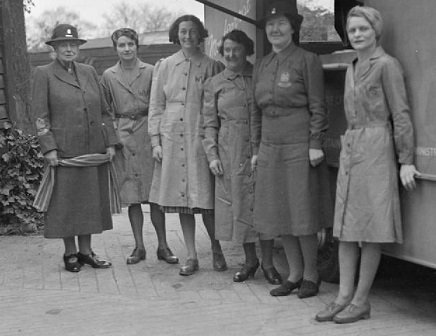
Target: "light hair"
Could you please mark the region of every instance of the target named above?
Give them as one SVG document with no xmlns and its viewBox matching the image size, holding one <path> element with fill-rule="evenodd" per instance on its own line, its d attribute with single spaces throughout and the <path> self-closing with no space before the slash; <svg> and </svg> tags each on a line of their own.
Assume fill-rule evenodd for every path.
<svg viewBox="0 0 436 336">
<path fill-rule="evenodd" d="M 376 38 L 377 43 L 378 43 L 382 33 L 383 27 L 383 20 L 381 15 L 379 11 L 371 7 L 365 6 L 355 6 L 348 12 L 347 19 L 347 30 L 348 28 L 348 24 L 351 17 L 360 17 L 366 20 L 371 26 L 375 32 Z"/>
</svg>

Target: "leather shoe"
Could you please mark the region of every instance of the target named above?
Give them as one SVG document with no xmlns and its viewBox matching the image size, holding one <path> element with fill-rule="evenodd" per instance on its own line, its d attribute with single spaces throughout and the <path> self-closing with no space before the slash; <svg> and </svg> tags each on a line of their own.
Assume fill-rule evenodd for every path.
<svg viewBox="0 0 436 336">
<path fill-rule="evenodd" d="M 70 272 L 79 272 L 81 268 L 82 265 L 78 262 L 78 259 L 77 254 L 71 254 L 67 256 L 65 255 L 63 256 L 63 260 L 65 265 L 65 269 Z"/>
<path fill-rule="evenodd" d="M 140 249 L 136 247 L 135 247 L 130 256 L 127 257 L 126 263 L 129 264 L 136 264 L 140 262 L 141 260 L 145 260 L 146 258 L 146 250 L 144 249 Z"/>
<path fill-rule="evenodd" d="M 174 255 L 170 248 L 166 247 L 167 248 L 158 248 L 157 251 L 157 259 L 160 260 L 164 260 L 169 264 L 177 264 L 179 261 L 178 257 Z"/>
<path fill-rule="evenodd" d="M 321 281 L 320 278 L 316 283 L 312 281 L 303 279 L 303 280 L 299 289 L 298 293 L 298 297 L 301 299 L 312 297 L 318 294 L 319 290 L 319 286 Z"/>
<path fill-rule="evenodd" d="M 271 284 L 275 285 L 279 285 L 282 283 L 282 279 L 280 274 L 278 272 L 274 266 L 270 267 L 271 268 L 265 269 L 262 264 L 261 267 L 261 268 L 264 274 L 265 279 Z"/>
<path fill-rule="evenodd" d="M 339 304 L 333 301 L 326 306 L 325 309 L 317 313 L 315 317 L 315 320 L 319 322 L 332 321 L 333 321 L 334 316 L 345 309 L 345 307 L 349 304 Z"/>
<path fill-rule="evenodd" d="M 284 282 L 278 287 L 271 290 L 270 293 L 271 296 L 285 296 L 290 295 L 293 290 L 298 288 L 301 286 L 302 280 L 301 278 L 299 281 L 295 282 L 296 283 L 287 280 Z"/>
<path fill-rule="evenodd" d="M 94 268 L 108 268 L 112 266 L 111 262 L 101 259 L 92 251 L 91 250 L 91 254 L 86 255 L 79 252 L 77 255 L 78 256 L 78 260 L 81 265 L 87 264 L 93 267 Z"/>
<path fill-rule="evenodd" d="M 186 263 L 180 269 L 179 274 L 183 276 L 188 276 L 193 275 L 197 270 L 198 272 L 199 266 L 198 259 L 187 259 Z"/>
<path fill-rule="evenodd" d="M 370 317 L 370 304 L 368 303 L 361 306 L 357 306 L 353 304 L 350 304 L 347 306 L 340 312 L 333 317 L 333 321 L 339 324 L 342 324 L 355 322 L 362 319 L 369 319 Z"/>
<path fill-rule="evenodd" d="M 236 272 L 233 277 L 233 281 L 236 282 L 242 282 L 248 279 L 250 276 L 254 278 L 254 276 L 259 266 L 259 260 L 257 260 L 255 264 L 253 266 L 249 266 L 246 264 L 243 265 L 240 271 Z"/>
<path fill-rule="evenodd" d="M 213 267 L 215 271 L 221 272 L 227 270 L 227 266 L 226 261 L 222 252 L 213 252 Z"/>
</svg>

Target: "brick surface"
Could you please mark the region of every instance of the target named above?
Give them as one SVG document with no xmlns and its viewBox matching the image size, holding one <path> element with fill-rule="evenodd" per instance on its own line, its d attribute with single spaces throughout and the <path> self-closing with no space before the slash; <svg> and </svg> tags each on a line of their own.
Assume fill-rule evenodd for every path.
<svg viewBox="0 0 436 336">
<path fill-rule="evenodd" d="M 0 336 L 27 335 L 93 335 L 287 335 L 299 335 L 322 336 L 339 335 L 404 336 L 426 336 L 435 335 L 436 325 L 436 296 L 432 287 L 405 285 L 400 280 L 377 280 L 371 297 L 372 319 L 349 325 L 337 325 L 333 323 L 317 323 L 313 318 L 316 312 L 335 297 L 337 285 L 323 282 L 318 297 L 301 300 L 295 295 L 278 298 L 269 296 L 269 292 L 273 287 L 266 282 L 260 269 L 253 278 L 244 283 L 233 283 L 232 276 L 244 260 L 241 246 L 224 241 L 223 248 L 230 269 L 224 272 L 213 272 L 210 243 L 200 217 L 197 217 L 197 245 L 200 262 L 200 271 L 192 277 L 182 277 L 178 275 L 179 265 L 169 265 L 156 259 L 156 239 L 154 230 L 149 220 L 148 208 L 144 207 L 146 221 L 144 231 L 147 254 L 146 260 L 136 265 L 126 265 L 125 260 L 133 248 L 133 239 L 126 213 L 114 217 L 114 230 L 93 236 L 93 248 L 97 254 L 113 261 L 112 269 L 96 270 L 86 265 L 78 274 L 65 272 L 62 259 L 63 248 L 61 240 L 47 240 L 40 236 L 0 236 L 0 306 Z M 167 230 L 169 245 L 182 262 L 186 259 L 178 215 L 167 215 Z M 275 252 L 275 262 L 284 278 L 287 272 L 285 259 L 281 250 Z"/>
</svg>

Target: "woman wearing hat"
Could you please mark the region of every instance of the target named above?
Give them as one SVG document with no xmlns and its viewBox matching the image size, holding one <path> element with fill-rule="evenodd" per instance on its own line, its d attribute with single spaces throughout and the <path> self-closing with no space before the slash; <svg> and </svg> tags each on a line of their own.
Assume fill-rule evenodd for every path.
<svg viewBox="0 0 436 336">
<path fill-rule="evenodd" d="M 169 30 L 169 41 L 181 46 L 181 50 L 160 62 L 156 76 L 153 80 L 149 115 L 149 133 L 156 163 L 150 195 L 150 201 L 159 204 L 166 213 L 178 213 L 187 250 L 187 261 L 180 269 L 179 275 L 188 276 L 194 274 L 199 268 L 197 253 L 195 245 L 195 214 L 201 214 L 211 242 L 213 267 L 216 271 L 225 271 L 227 267 L 219 241 L 215 239 L 213 184 L 213 177 L 209 170 L 208 160 L 202 145 L 200 132 L 202 123 L 201 113 L 204 81 L 222 70 L 222 64 L 208 57 L 202 52 L 200 45 L 208 35 L 201 21 L 194 15 L 183 15 L 174 21 Z"/>
<path fill-rule="evenodd" d="M 109 161 L 115 153 L 114 146 L 117 142 L 110 114 L 106 106 L 96 72 L 93 67 L 75 62 L 79 54 L 79 46 L 87 41 L 78 38 L 77 29 L 69 24 L 61 24 L 55 27 L 52 37 L 46 43 L 53 47 L 56 57 L 52 63 L 35 68 L 33 83 L 32 113 L 36 120 L 36 126 L 42 153 L 50 166 L 54 167 L 55 181 L 52 194 L 45 217 L 44 237 L 49 238 L 62 238 L 65 246 L 64 261 L 66 270 L 77 273 L 85 263 L 95 268 L 109 268 L 111 263 L 97 257 L 91 248 L 91 235 L 106 230 L 112 229 L 112 221 L 110 209 L 108 186 L 108 164 L 85 167 L 66 167 L 60 166 L 58 161 L 88 154 L 107 154 Z M 76 235 L 78 239 L 78 248 L 76 244 Z"/>
<path fill-rule="evenodd" d="M 115 113 L 116 127 L 122 147 L 117 149 L 114 161 L 120 186 L 120 191 L 122 204 L 128 207 L 128 214 L 135 241 L 135 248 L 127 260 L 127 264 L 135 264 L 146 258 L 146 252 L 143 237 L 143 215 L 141 203 L 148 203 L 149 194 L 152 178 L 154 161 L 151 154 L 151 146 L 148 134 L 148 110 L 153 71 L 153 66 L 142 62 L 137 57 L 137 51 L 139 46 L 137 33 L 128 27 L 115 30 L 111 37 L 115 49 L 119 57 L 119 62 L 104 72 L 101 81 L 106 101 Z M 157 258 L 172 264 L 178 263 L 178 259 L 169 248 L 167 244 L 165 228 L 165 215 L 156 204 L 150 202 L 150 214 L 152 223 L 156 231 L 158 240 Z"/>
<path fill-rule="evenodd" d="M 413 164 L 414 156 L 414 143 L 413 130 L 402 70 L 397 60 L 386 54 L 379 44 L 383 24 L 381 14 L 372 7 L 356 7 L 351 9 L 348 14 L 346 27 L 349 40 L 358 57 L 348 68 L 345 82 L 344 105 L 348 126 L 343 138 L 338 176 L 334 225 L 334 234 L 339 240 L 339 255 L 340 277 L 339 293 L 335 299 L 316 315 L 316 320 L 321 322 L 333 320 L 337 323 L 349 323 L 370 317 L 369 293 L 379 264 L 381 253 L 381 243 L 402 243 L 401 218 L 398 185 L 398 166 L 400 166 L 399 176 L 406 191 L 415 188 L 415 175 L 420 175 Z M 357 267 L 359 267 L 359 279 L 355 290 L 355 278 Z"/>
<path fill-rule="evenodd" d="M 254 227 L 262 236 L 273 237 L 281 236 L 290 271 L 288 278 L 278 287 L 271 290 L 270 294 L 274 296 L 289 295 L 293 290 L 298 289 L 298 298 L 314 297 L 318 292 L 320 280 L 317 270 L 317 232 L 324 227 L 322 210 L 326 205 L 321 200 L 321 175 L 327 170 L 324 161 L 324 154 L 321 148 L 321 138 L 328 124 L 324 100 L 323 73 L 319 57 L 298 47 L 298 35 L 302 19 L 295 7 L 287 1 L 276 1 L 269 5 L 264 22 L 267 37 L 272 46 L 272 52 L 257 62 L 254 73 L 254 95 L 256 108 L 251 120 L 254 155 L 252 159 L 252 168 L 257 170 L 255 195 L 254 218 Z"/>
</svg>

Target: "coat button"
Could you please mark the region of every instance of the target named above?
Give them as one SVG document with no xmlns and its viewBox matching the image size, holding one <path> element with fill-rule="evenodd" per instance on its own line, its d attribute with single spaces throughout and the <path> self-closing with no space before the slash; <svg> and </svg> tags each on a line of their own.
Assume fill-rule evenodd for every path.
<svg viewBox="0 0 436 336">
<path fill-rule="evenodd" d="M 92 120 L 90 123 L 91 126 L 94 126 L 95 124 L 94 120 L 93 122 Z"/>
<path fill-rule="evenodd" d="M 180 121 L 183 121 L 183 118 L 180 118 Z"/>
</svg>

